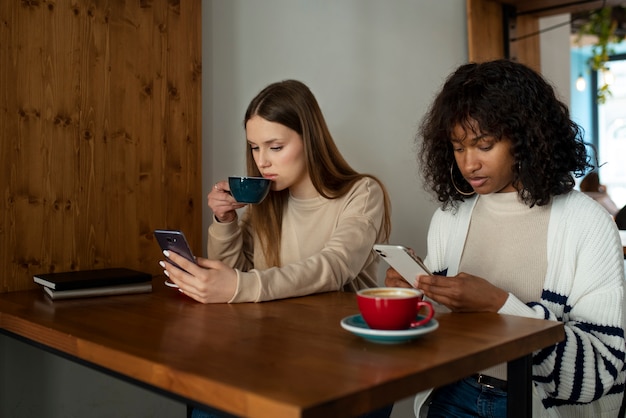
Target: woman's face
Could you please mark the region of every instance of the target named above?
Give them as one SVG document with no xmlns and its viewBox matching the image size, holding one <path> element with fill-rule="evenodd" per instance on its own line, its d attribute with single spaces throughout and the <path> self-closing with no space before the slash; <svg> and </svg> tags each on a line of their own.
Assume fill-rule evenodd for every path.
<svg viewBox="0 0 626 418">
<path fill-rule="evenodd" d="M 304 154 L 304 143 L 300 135 L 295 131 L 279 123 L 268 121 L 256 114 L 246 122 L 246 131 L 247 141 L 251 149 L 254 160 L 262 176 L 272 180 L 272 190 L 278 191 L 288 189 L 295 198 L 306 198 L 316 196 L 317 194 L 308 174 Z"/>
<path fill-rule="evenodd" d="M 462 125 L 458 125 L 454 128 L 451 141 L 456 162 L 463 176 L 477 194 L 485 194 L 517 191 L 512 183 L 513 179 L 512 168 L 514 161 L 511 151 L 511 141 L 505 138 L 498 140 L 490 136 L 480 133 L 476 123 L 472 123 L 471 127 L 476 129 L 466 130 Z"/>
</svg>

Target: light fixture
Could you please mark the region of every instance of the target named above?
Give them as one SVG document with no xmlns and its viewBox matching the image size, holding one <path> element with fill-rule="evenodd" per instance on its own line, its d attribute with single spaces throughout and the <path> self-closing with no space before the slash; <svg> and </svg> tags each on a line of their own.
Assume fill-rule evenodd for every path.
<svg viewBox="0 0 626 418">
<path fill-rule="evenodd" d="M 603 81 L 605 85 L 611 85 L 614 81 L 614 76 L 610 70 L 610 69 L 607 68 L 602 70 L 602 75 Z"/>
<path fill-rule="evenodd" d="M 584 76 L 583 77 L 584 60 L 583 53 L 582 55 L 582 50 L 579 50 L 576 54 L 576 58 L 578 63 L 579 71 L 579 75 L 577 79 L 575 84 L 577 91 L 582 92 L 586 89 L 586 80 Z"/>
<path fill-rule="evenodd" d="M 583 77 L 582 73 L 579 73 L 579 75 L 576 81 L 576 89 L 580 92 L 584 91 L 586 87 L 586 82 L 584 77 Z"/>
</svg>

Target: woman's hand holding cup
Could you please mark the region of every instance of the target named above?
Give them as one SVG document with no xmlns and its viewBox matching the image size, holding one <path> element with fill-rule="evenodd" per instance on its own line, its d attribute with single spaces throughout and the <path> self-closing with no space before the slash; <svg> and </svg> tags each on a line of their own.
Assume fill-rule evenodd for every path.
<svg viewBox="0 0 626 418">
<path fill-rule="evenodd" d="M 207 196 L 208 205 L 218 222 L 228 223 L 234 221 L 237 217 L 236 209 L 243 207 L 246 204 L 239 203 L 231 196 L 229 185 L 227 181 L 217 181 Z"/>
</svg>

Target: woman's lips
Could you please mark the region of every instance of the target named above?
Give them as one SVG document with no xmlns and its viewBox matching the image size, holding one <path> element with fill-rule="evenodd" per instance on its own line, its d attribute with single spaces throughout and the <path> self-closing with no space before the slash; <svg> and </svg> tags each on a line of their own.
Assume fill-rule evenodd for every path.
<svg viewBox="0 0 626 418">
<path fill-rule="evenodd" d="M 466 180 L 472 187 L 474 189 L 480 188 L 482 186 L 486 183 L 487 179 L 486 177 L 476 177 L 472 178 L 467 178 Z"/>
</svg>

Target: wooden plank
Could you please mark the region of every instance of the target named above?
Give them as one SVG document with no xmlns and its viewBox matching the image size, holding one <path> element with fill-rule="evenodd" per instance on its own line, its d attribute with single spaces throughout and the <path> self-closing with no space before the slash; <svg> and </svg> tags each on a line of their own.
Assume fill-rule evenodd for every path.
<svg viewBox="0 0 626 418">
<path fill-rule="evenodd" d="M 469 61 L 474 62 L 482 62 L 505 57 L 502 7 L 500 3 L 489 0 L 467 0 L 466 5 L 468 36 L 468 53 Z"/>
<path fill-rule="evenodd" d="M 536 71 L 541 73 L 540 37 L 538 33 L 539 29 L 539 19 L 533 16 L 515 16 L 511 22 L 511 27 L 509 33 L 509 58 L 518 62 L 528 65 Z"/>
<path fill-rule="evenodd" d="M 516 16 L 514 11 L 509 17 L 509 27 L 505 28 L 504 10 L 502 2 L 490 0 L 467 0 L 468 47 L 469 61 L 482 62 L 489 60 L 503 58 L 509 58 L 527 65 L 540 71 L 540 51 L 539 36 L 533 36 L 512 42 L 508 40 L 538 31 L 538 18 L 534 16 Z M 504 35 L 508 32 L 508 37 Z"/>
<path fill-rule="evenodd" d="M 577 13 L 590 11 L 604 7 L 617 6 L 624 5 L 624 0 L 494 0 L 505 4 L 509 4 L 515 6 L 519 15 L 523 15 L 530 14 L 536 17 L 542 17 L 563 14 Z"/>
<path fill-rule="evenodd" d="M 199 304 L 155 280 L 154 293 L 52 302 L 37 290 L 0 295 L 0 328 L 87 362 L 189 400 L 221 409 L 239 416 L 262 417 L 340 417 L 355 416 L 411 395 L 418 391 L 452 382 L 490 366 L 525 356 L 540 348 L 552 345 L 564 338 L 563 323 L 489 313 L 437 314 L 440 328 L 409 343 L 396 345 L 376 344 L 364 340 L 339 327 L 341 319 L 358 311 L 354 294 L 335 292 L 254 304 Z"/>
<path fill-rule="evenodd" d="M 204 200 L 201 189 L 201 0 L 182 2 L 161 2 L 146 0 L 139 2 L 60 0 L 56 2 L 0 2 L 0 60 L 0 191 L 0 267 L 4 273 L 0 282 L 0 293 L 33 287 L 32 275 L 40 272 L 123 266 L 157 274 L 161 271 L 156 261 L 162 257 L 152 234 L 153 229 L 167 227 L 184 229 L 195 253 L 202 254 L 201 212 Z"/>
</svg>

